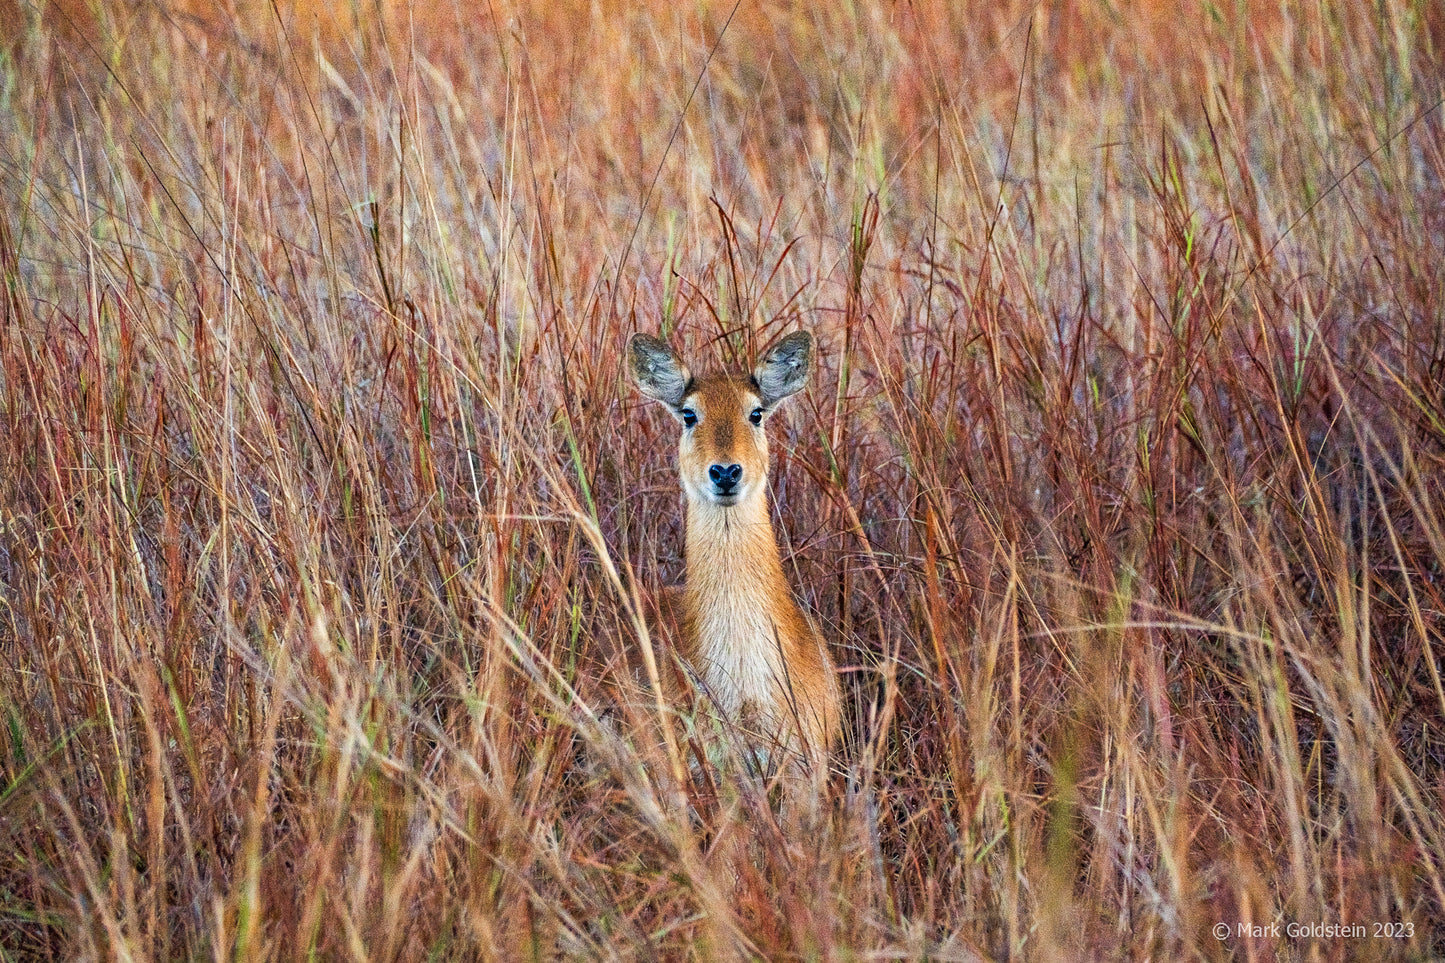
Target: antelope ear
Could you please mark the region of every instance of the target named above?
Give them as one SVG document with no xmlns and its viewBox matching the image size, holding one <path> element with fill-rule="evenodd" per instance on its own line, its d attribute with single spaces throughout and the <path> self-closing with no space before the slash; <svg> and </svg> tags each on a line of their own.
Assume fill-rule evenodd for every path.
<svg viewBox="0 0 1445 963">
<path fill-rule="evenodd" d="M 633 380 L 642 393 L 675 409 L 680 406 L 691 379 L 690 372 L 667 343 L 642 333 L 637 333 L 629 340 L 628 351 L 629 367 Z"/>
<path fill-rule="evenodd" d="M 805 386 L 812 372 L 815 353 L 815 341 L 810 332 L 799 331 L 788 335 L 775 344 L 764 356 L 755 369 L 753 375 L 765 407 L 771 408 L 784 399 L 796 393 Z"/>
</svg>

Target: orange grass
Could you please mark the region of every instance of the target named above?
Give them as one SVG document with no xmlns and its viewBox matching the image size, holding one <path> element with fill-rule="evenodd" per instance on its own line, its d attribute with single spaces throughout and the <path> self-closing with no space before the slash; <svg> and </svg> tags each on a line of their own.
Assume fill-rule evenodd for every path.
<svg viewBox="0 0 1445 963">
<path fill-rule="evenodd" d="M 738 4 L 167 4 L 6 1 L 0 85 L 0 959 L 1430 959 L 1445 953 L 1445 572 L 1445 13 L 1437 3 Z M 791 584 L 825 625 L 846 685 L 847 733 L 824 825 L 798 839 L 747 778 L 678 779 L 704 739 L 686 726 L 655 747 L 657 705 L 636 670 L 654 597 L 682 571 L 673 427 L 627 387 L 621 351 L 633 330 L 669 333 L 688 356 L 739 367 L 782 330 L 814 330 L 824 355 L 814 387 L 775 425 L 773 498 Z M 1365 936 L 1288 936 L 1289 925 L 1362 925 Z"/>
</svg>

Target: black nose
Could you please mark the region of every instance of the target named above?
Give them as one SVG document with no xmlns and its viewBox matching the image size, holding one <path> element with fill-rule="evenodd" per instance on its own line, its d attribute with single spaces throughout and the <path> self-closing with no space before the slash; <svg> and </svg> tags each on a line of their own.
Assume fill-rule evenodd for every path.
<svg viewBox="0 0 1445 963">
<path fill-rule="evenodd" d="M 732 493 L 741 480 L 743 470 L 741 464 L 722 465 L 714 464 L 709 469 L 709 476 L 719 494 L 727 495 Z"/>
</svg>

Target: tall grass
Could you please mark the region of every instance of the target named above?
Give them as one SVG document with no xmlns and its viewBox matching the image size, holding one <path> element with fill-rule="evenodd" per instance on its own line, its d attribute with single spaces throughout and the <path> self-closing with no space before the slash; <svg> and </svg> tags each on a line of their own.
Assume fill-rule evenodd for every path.
<svg viewBox="0 0 1445 963">
<path fill-rule="evenodd" d="M 1445 953 L 1445 514 L 1445 13 L 1437 3 L 738 4 L 194 4 L 9 2 L 0 80 L 0 957 L 112 959 L 1427 959 Z M 738 366 L 794 326 L 821 337 L 823 368 L 805 400 L 775 427 L 774 501 L 792 584 L 825 625 L 848 692 L 848 735 L 824 826 L 798 837 L 748 785 L 706 787 L 669 777 L 695 747 L 684 728 L 671 756 L 642 737 L 659 709 L 635 679 L 653 598 L 682 571 L 673 427 L 629 392 L 620 355 L 632 330 L 664 331 L 692 355 Z M 1288 936 L 1288 925 L 1361 925 L 1364 936 Z"/>
</svg>

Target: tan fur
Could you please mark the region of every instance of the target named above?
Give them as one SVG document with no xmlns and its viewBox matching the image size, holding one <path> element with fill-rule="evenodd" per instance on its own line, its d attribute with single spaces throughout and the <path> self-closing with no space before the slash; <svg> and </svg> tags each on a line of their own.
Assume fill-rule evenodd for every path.
<svg viewBox="0 0 1445 963">
<path fill-rule="evenodd" d="M 635 336 L 629 350 L 634 376 L 643 392 L 666 403 L 679 417 L 696 416 L 696 426 L 684 429 L 679 448 L 679 469 L 686 500 L 686 582 L 681 597 L 682 656 L 699 678 L 700 686 L 725 717 L 740 725 L 760 748 L 776 742 L 803 757 L 817 774 L 826 771 L 827 754 L 836 743 L 841 725 L 840 694 L 835 671 L 821 635 L 796 602 L 786 580 L 771 524 L 766 489 L 770 461 L 765 428 L 748 421 L 755 408 L 768 412 L 805 383 L 812 364 L 812 337 L 795 333 L 768 353 L 752 377 L 715 375 L 695 379 L 668 346 L 645 336 Z M 733 495 L 720 494 L 708 473 L 711 466 L 742 466 L 741 481 Z"/>
</svg>

